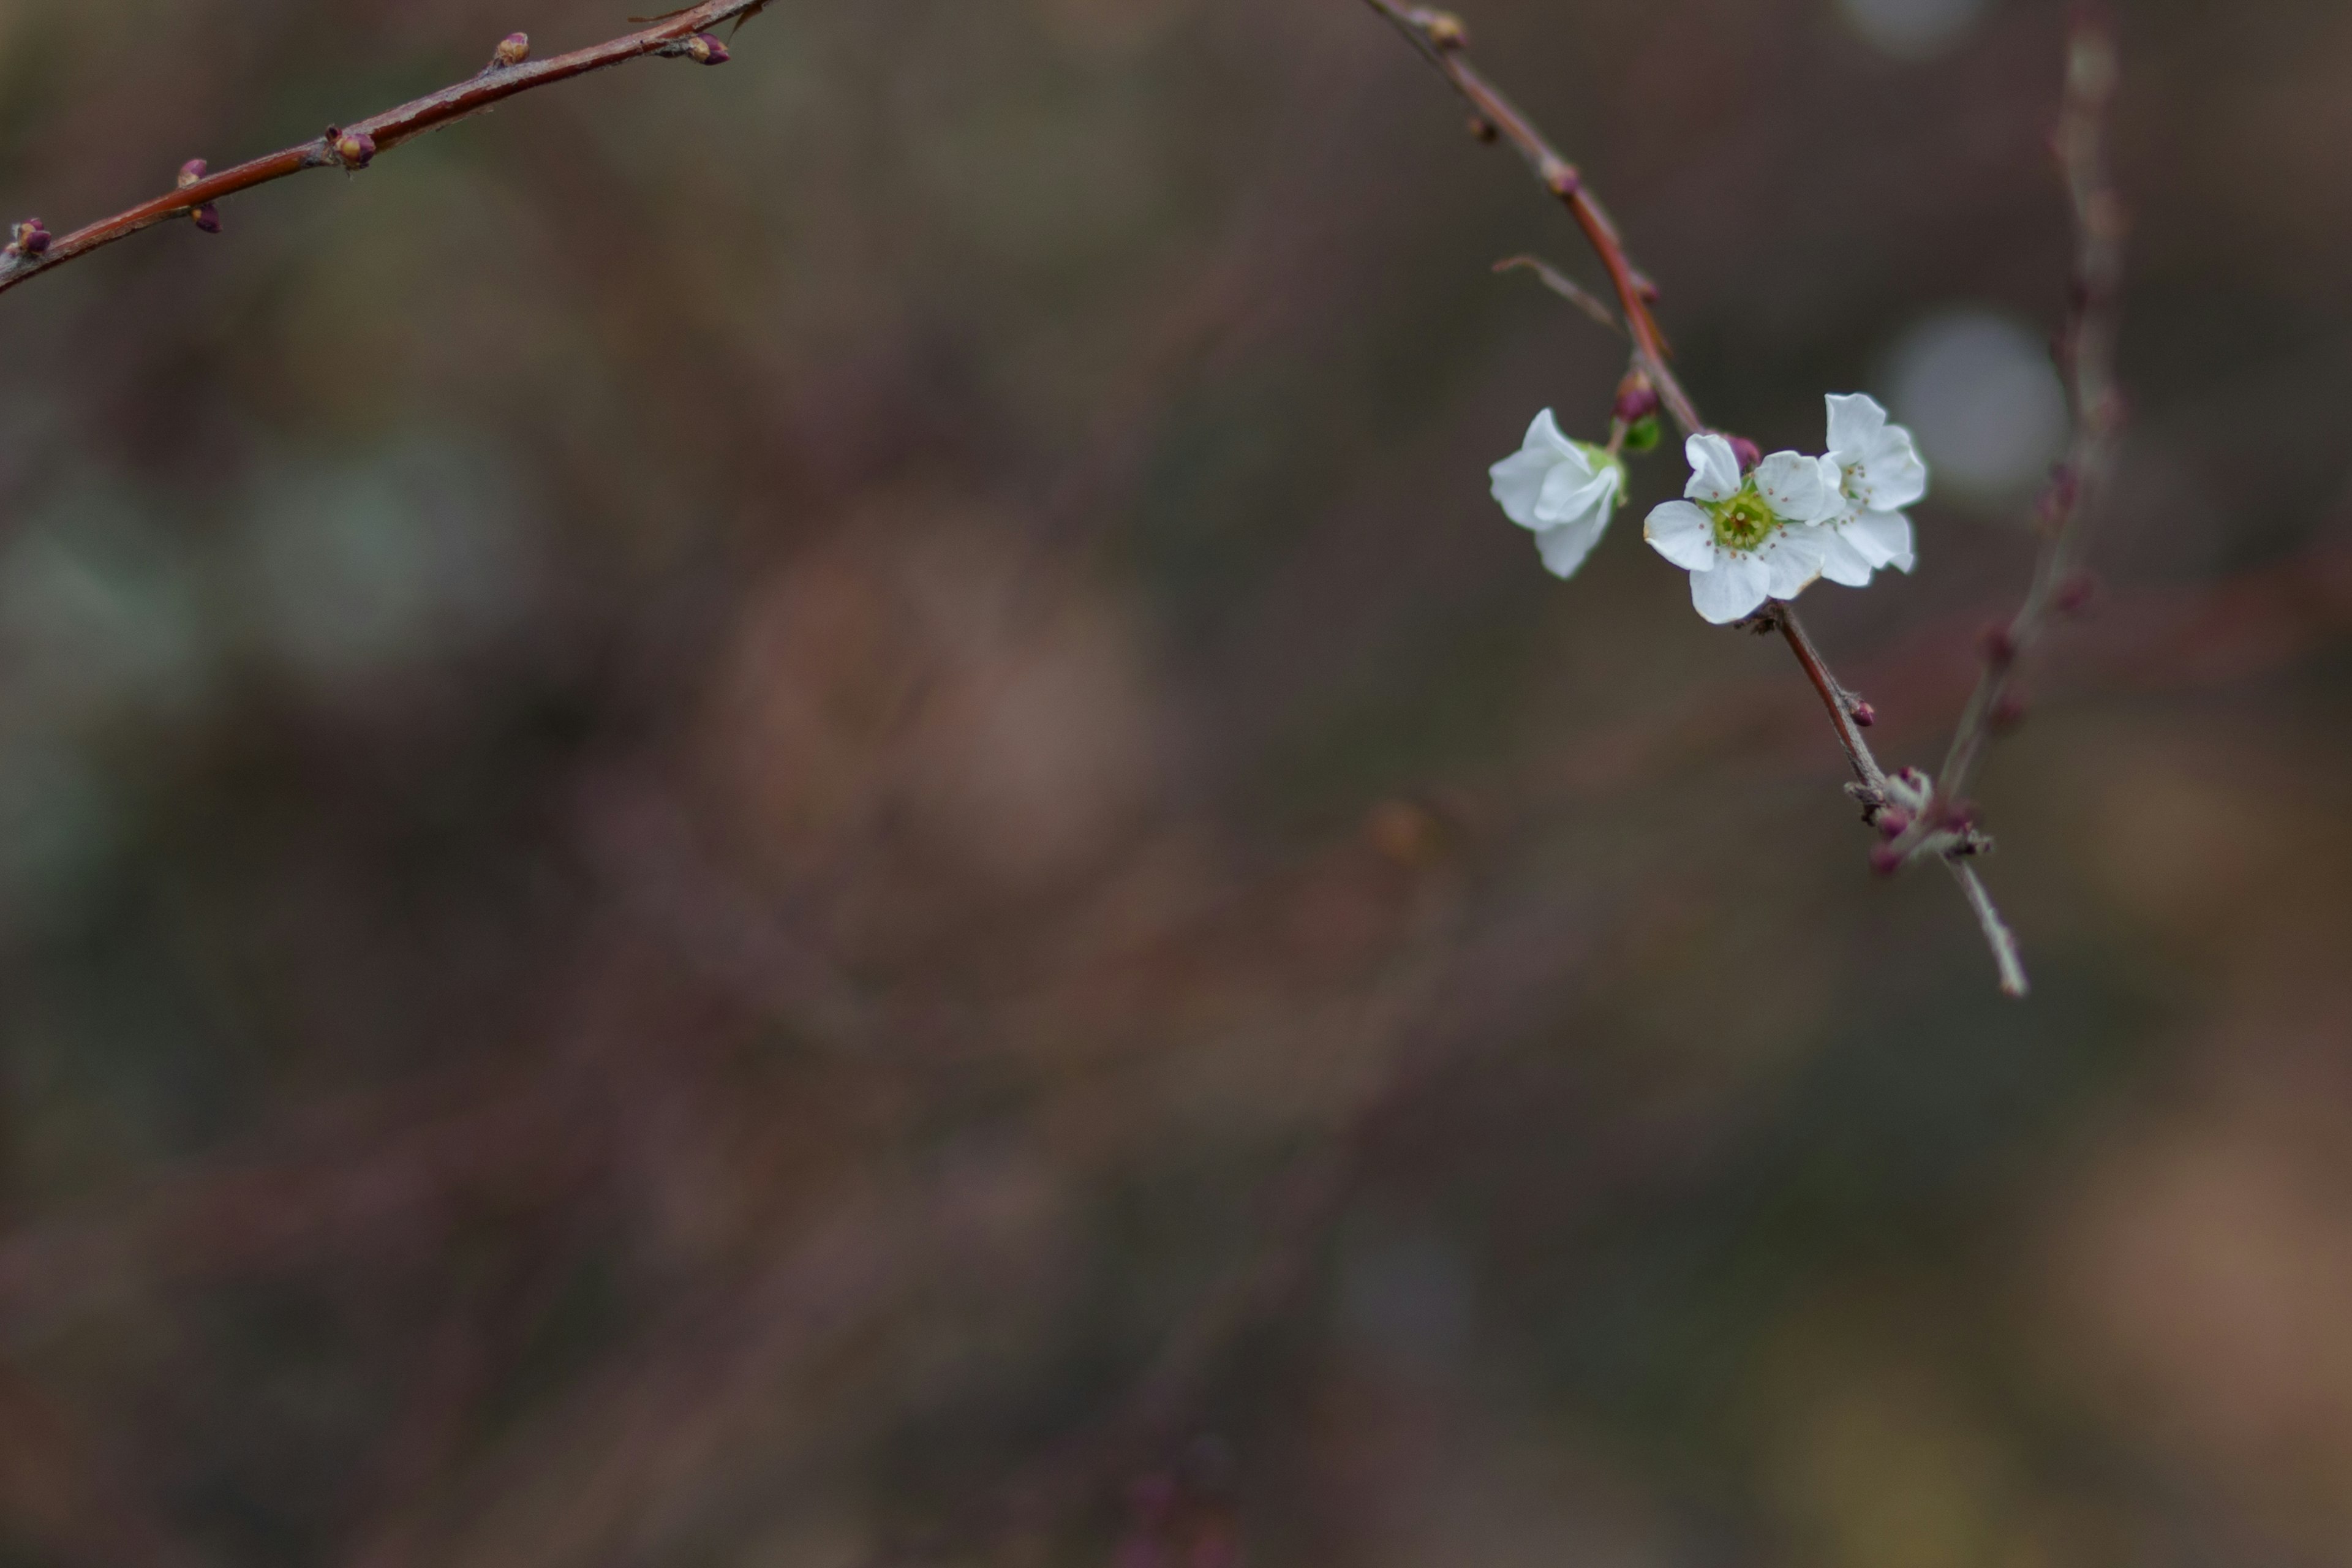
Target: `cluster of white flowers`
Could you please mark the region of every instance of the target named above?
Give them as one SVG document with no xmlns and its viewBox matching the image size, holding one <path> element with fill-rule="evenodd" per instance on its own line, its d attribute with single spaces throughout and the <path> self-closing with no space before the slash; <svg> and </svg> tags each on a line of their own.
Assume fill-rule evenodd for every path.
<svg viewBox="0 0 2352 1568">
<path fill-rule="evenodd" d="M 1912 524 L 1903 510 L 1927 493 L 1927 471 L 1911 436 L 1867 395 L 1828 397 L 1828 455 L 1810 458 L 1790 450 L 1765 457 L 1745 474 L 1734 444 L 1718 434 L 1694 435 L 1685 447 L 1693 472 L 1683 500 L 1659 505 L 1648 517 L 1644 535 L 1660 554 L 1690 573 L 1694 605 L 1708 622 L 1729 625 L 1753 615 L 1771 600 L 1790 601 L 1819 579 L 1859 588 L 1885 567 L 1909 573 L 1916 563 Z M 1521 451 L 1492 467 L 1493 493 L 1513 521 L 1534 531 L 1545 565 L 1564 579 L 1580 567 L 1626 496 L 1624 462 L 1612 451 L 1565 437 L 1549 409 L 1535 420 Z"/>
</svg>

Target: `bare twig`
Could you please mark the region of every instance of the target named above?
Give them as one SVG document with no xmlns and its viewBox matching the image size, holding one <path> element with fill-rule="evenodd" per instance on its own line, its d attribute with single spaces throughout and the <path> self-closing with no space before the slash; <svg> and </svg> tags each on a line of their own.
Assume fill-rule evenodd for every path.
<svg viewBox="0 0 2352 1568">
<path fill-rule="evenodd" d="M 1519 152 L 1544 187 L 1566 205 L 1612 278 L 1633 345 L 1634 372 L 1646 375 L 1661 404 L 1688 436 L 1710 429 L 1669 365 L 1670 347 L 1652 311 L 1659 290 L 1634 265 L 1613 222 L 1587 187 L 1582 176 L 1520 109 L 1467 62 L 1467 30 L 1449 13 L 1382 0 L 1365 2 L 1402 33 L 1474 109 L 1473 130 L 1484 140 L 1505 139 Z M 1754 624 L 1781 632 L 1825 706 L 1857 781 L 1850 789 L 1874 826 L 1899 836 L 1904 856 L 1936 854 L 1946 860 L 1980 924 L 2008 995 L 2024 996 L 2027 982 L 2015 939 L 1969 859 L 1992 847 L 1962 816 L 1929 811 L 1930 787 L 1913 773 L 1891 778 L 1877 763 L 1863 733 L 1873 719 L 1868 706 L 1835 678 L 1790 605 L 1775 602 Z M 1600 304 L 1565 278 L 1529 258 L 1514 264 L 1535 265 L 1551 285 L 1591 310 Z M 1889 863 L 1884 845 L 1876 858 L 1884 866 Z M 2078 40 L 2076 72 L 2084 69 Z"/>
<path fill-rule="evenodd" d="M 2092 585 L 2082 566 L 2088 527 L 2110 480 L 2125 416 L 2115 370 L 2126 216 L 2111 177 L 2107 127 L 2120 74 L 2113 26 L 2099 9 L 2085 5 L 2072 26 L 2064 106 L 2053 144 L 2067 183 L 2074 217 L 2077 252 L 2072 306 L 2058 352 L 2067 376 L 2075 425 L 2070 449 L 2038 501 L 2036 522 L 2041 542 L 2032 583 L 2023 605 L 2010 620 L 1988 630 L 1983 640 L 1983 668 L 1936 782 L 1932 807 L 1895 843 L 1897 851 L 1917 853 L 1937 826 L 1969 816 L 1967 802 L 1992 740 L 2023 715 L 2015 683 L 2020 662 L 2062 616 L 2082 609 Z"/>
<path fill-rule="evenodd" d="M 1605 303 L 1561 270 L 1538 257 L 1520 254 L 1495 264 L 1497 274 L 1517 270 L 1532 271 L 1547 288 L 1570 302 L 1599 324 L 1621 336 L 1624 336 L 1624 327 L 1615 312 Z"/>
<path fill-rule="evenodd" d="M 470 79 L 348 126 L 331 127 L 322 136 L 215 174 L 207 174 L 201 161 L 188 163 L 175 190 L 95 224 L 54 239 L 37 218 L 16 226 L 14 241 L 0 251 L 0 292 L 158 224 L 189 216 L 209 229 L 218 226 L 215 207 L 222 199 L 314 168 L 362 169 L 378 154 L 520 93 L 647 57 L 684 58 L 706 64 L 724 63 L 728 52 L 709 32 L 721 24 L 749 18 L 768 0 L 705 0 L 640 30 L 595 46 L 537 62 L 530 61 L 528 41 L 517 34 L 501 44 L 488 68 Z"/>
</svg>

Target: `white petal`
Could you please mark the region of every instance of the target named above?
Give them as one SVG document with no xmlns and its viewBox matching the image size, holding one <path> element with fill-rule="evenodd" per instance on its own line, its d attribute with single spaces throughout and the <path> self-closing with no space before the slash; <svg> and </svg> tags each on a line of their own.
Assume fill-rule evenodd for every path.
<svg viewBox="0 0 2352 1568">
<path fill-rule="evenodd" d="M 1772 597 L 1783 600 L 1794 599 L 1822 575 L 1828 535 L 1825 530 L 1809 525 L 1777 530 L 1756 552 L 1769 573 L 1768 589 Z"/>
<path fill-rule="evenodd" d="M 1723 553 L 1717 545 L 1710 519 L 1701 508 L 1686 500 L 1664 502 L 1650 513 L 1644 526 L 1644 537 L 1660 554 L 1677 566 L 1697 573 L 1710 569 Z"/>
<path fill-rule="evenodd" d="M 1685 453 L 1694 473 L 1685 489 L 1686 498 L 1696 500 L 1721 501 L 1728 500 L 1741 489 L 1741 470 L 1737 454 L 1727 437 L 1713 434 L 1700 434 L 1687 438 Z"/>
<path fill-rule="evenodd" d="M 1581 452 L 1575 458 L 1561 461 L 1548 478 L 1538 496 L 1535 510 L 1538 525 L 1546 527 L 1576 521 L 1601 507 L 1615 490 L 1616 479 L 1613 472 L 1595 475 L 1583 463 Z"/>
<path fill-rule="evenodd" d="M 1842 535 L 1874 567 L 1894 566 L 1908 574 L 1916 563 L 1913 527 L 1908 517 L 1899 512 L 1864 511 L 1841 530 Z"/>
<path fill-rule="evenodd" d="M 1531 424 L 1523 443 L 1523 450 L 1549 452 L 1564 458 L 1575 451 L 1575 446 L 1559 429 L 1553 410 L 1547 408 L 1540 412 Z"/>
<path fill-rule="evenodd" d="M 1874 565 L 1848 538 L 1843 529 L 1829 531 L 1822 574 L 1826 580 L 1844 586 L 1860 588 L 1868 585 L 1874 574 Z"/>
<path fill-rule="evenodd" d="M 1882 432 L 1866 450 L 1862 471 L 1864 505 L 1869 510 L 1894 510 L 1916 503 L 1926 496 L 1929 481 L 1927 467 L 1919 456 L 1910 432 L 1900 426 L 1892 426 Z"/>
<path fill-rule="evenodd" d="M 1715 625 L 1727 625 L 1755 613 L 1769 597 L 1769 571 L 1752 555 L 1727 553 L 1715 570 L 1694 572 L 1691 577 L 1693 604 L 1702 617 Z"/>
<path fill-rule="evenodd" d="M 1545 530 L 1535 535 L 1544 564 L 1555 575 L 1564 580 L 1573 575 L 1605 532 L 1608 519 L 1605 513 L 1581 521 Z"/>
<path fill-rule="evenodd" d="M 1886 425 L 1888 416 L 1884 407 L 1867 395 L 1832 395 L 1827 397 L 1829 451 L 1840 460 L 1841 467 L 1862 459 Z"/>
<path fill-rule="evenodd" d="M 1524 527 L 1538 527 L 1538 505 L 1546 484 L 1559 463 L 1557 456 L 1529 448 L 1499 462 L 1489 468 L 1493 494 L 1511 521 Z"/>
<path fill-rule="evenodd" d="M 1755 471 L 1754 479 L 1759 492 L 1780 518 L 1792 522 L 1811 523 L 1828 513 L 1833 506 L 1833 493 L 1825 488 L 1822 461 L 1789 450 L 1766 457 Z"/>
</svg>

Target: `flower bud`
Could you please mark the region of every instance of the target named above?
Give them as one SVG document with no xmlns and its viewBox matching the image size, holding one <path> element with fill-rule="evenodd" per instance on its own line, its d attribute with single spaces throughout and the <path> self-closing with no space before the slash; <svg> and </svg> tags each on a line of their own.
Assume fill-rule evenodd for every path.
<svg viewBox="0 0 2352 1568">
<path fill-rule="evenodd" d="M 39 217 L 32 217 L 14 226 L 11 243 L 5 248 L 6 254 L 26 258 L 37 257 L 48 251 L 53 237 Z"/>
<path fill-rule="evenodd" d="M 1873 846 L 1869 853 L 1869 864 L 1874 873 L 1882 877 L 1892 877 L 1901 870 L 1908 858 L 1907 853 L 1900 848 L 1892 840 Z"/>
<path fill-rule="evenodd" d="M 714 66 L 727 63 L 731 57 L 727 46 L 711 35 L 697 33 L 687 44 L 687 55 L 697 63 Z"/>
<path fill-rule="evenodd" d="M 1627 430 L 1625 445 L 1627 449 L 1638 455 L 1654 450 L 1663 440 L 1663 428 L 1657 415 L 1654 414 L 1633 423 Z"/>
<path fill-rule="evenodd" d="M 495 48 L 493 59 L 493 68 L 509 68 L 526 62 L 530 57 L 530 44 L 527 33 L 516 32 L 502 39 Z"/>
<path fill-rule="evenodd" d="M 1887 840 L 1898 839 L 1912 825 L 1915 819 L 1912 813 L 1899 806 L 1890 806 L 1881 809 L 1875 819 L 1876 830 Z"/>
<path fill-rule="evenodd" d="M 1852 717 L 1859 727 L 1868 729 L 1875 726 L 1878 719 L 1874 707 L 1867 701 L 1859 701 L 1853 707 Z"/>
<path fill-rule="evenodd" d="M 207 203 L 194 210 L 191 215 L 192 221 L 199 230 L 207 234 L 217 234 L 221 232 L 222 226 L 216 205 Z"/>
<path fill-rule="evenodd" d="M 1493 121 L 1483 115 L 1473 113 L 1468 121 L 1468 129 L 1474 139 L 1483 143 L 1493 143 L 1499 138 L 1499 131 Z"/>
<path fill-rule="evenodd" d="M 1630 377 L 1621 387 L 1614 409 L 1614 418 L 1631 426 L 1656 414 L 1661 406 L 1659 395 L 1645 375 Z"/>
<path fill-rule="evenodd" d="M 176 177 L 176 187 L 184 189 L 198 183 L 207 175 L 209 163 L 204 158 L 193 158 L 183 164 Z"/>
<path fill-rule="evenodd" d="M 361 131 L 343 131 L 331 127 L 328 134 L 331 150 L 348 170 L 355 171 L 366 168 L 372 162 L 377 152 L 377 146 L 372 135 Z"/>
<path fill-rule="evenodd" d="M 1430 44 L 1440 50 L 1452 51 L 1465 48 L 1469 42 L 1466 28 L 1458 16 L 1444 11 L 1420 11 L 1414 16 Z"/>
<path fill-rule="evenodd" d="M 1763 455 L 1759 445 L 1745 437 L 1732 436 L 1727 438 L 1737 457 L 1743 473 L 1752 471 L 1759 465 Z"/>
</svg>

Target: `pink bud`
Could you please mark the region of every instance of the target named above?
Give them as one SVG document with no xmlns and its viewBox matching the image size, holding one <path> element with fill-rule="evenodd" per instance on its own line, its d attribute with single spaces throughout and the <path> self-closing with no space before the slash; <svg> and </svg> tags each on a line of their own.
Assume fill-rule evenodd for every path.
<svg viewBox="0 0 2352 1568">
<path fill-rule="evenodd" d="M 208 163 L 204 158 L 193 158 L 183 164 L 176 178 L 177 186 L 184 189 L 198 183 L 205 177 L 208 172 Z"/>
<path fill-rule="evenodd" d="M 689 58 L 699 64 L 715 66 L 727 63 L 731 58 L 730 50 L 719 39 L 708 34 L 697 34 L 688 42 L 687 52 Z"/>
<path fill-rule="evenodd" d="M 1892 842 L 1885 842 L 1873 847 L 1869 854 L 1869 864 L 1874 873 L 1882 877 L 1890 877 L 1901 870 L 1908 857 Z"/>
<path fill-rule="evenodd" d="M 1914 818 L 1910 812 L 1900 807 L 1891 806 L 1881 809 L 1874 824 L 1883 837 L 1890 840 L 1901 837 L 1912 825 Z"/>
<path fill-rule="evenodd" d="M 377 152 L 377 145 L 372 135 L 361 131 L 340 131 L 330 127 L 329 137 L 332 151 L 347 169 L 354 171 L 366 168 L 372 162 Z"/>
<path fill-rule="evenodd" d="M 1858 726 L 1867 729 L 1874 727 L 1878 718 L 1874 706 L 1866 701 L 1856 702 L 1852 711 L 1852 716 Z"/>
<path fill-rule="evenodd" d="M 527 33 L 516 32 L 499 42 L 494 54 L 494 68 L 511 68 L 526 62 L 530 57 L 530 44 Z"/>
</svg>

